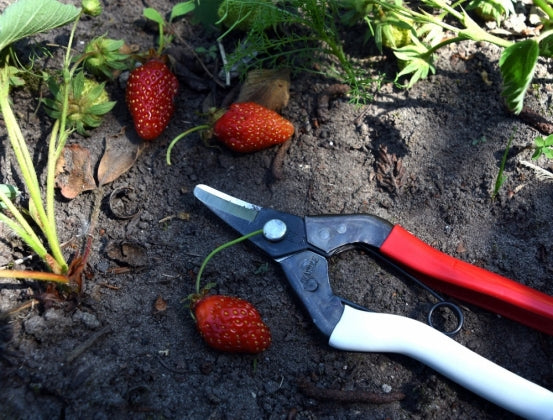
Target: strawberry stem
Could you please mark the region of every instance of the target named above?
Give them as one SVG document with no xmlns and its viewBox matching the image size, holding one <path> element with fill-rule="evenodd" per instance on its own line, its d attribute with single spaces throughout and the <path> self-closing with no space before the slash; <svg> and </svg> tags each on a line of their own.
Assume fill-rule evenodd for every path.
<svg viewBox="0 0 553 420">
<path fill-rule="evenodd" d="M 200 283 L 202 274 L 207 264 L 212 257 L 219 252 L 227 248 L 250 238 L 256 235 L 263 233 L 263 228 L 258 230 L 254 231 L 238 238 L 228 242 L 216 248 L 212 251 L 208 255 L 204 260 L 197 275 L 196 282 L 196 292 L 199 296 L 200 292 Z"/>
<path fill-rule="evenodd" d="M 176 143 L 186 136 L 200 130 L 208 129 L 212 126 L 205 124 L 204 125 L 200 125 L 192 128 L 180 134 L 172 140 L 168 148 L 166 155 L 166 160 L 168 165 L 171 165 L 170 156 L 172 148 L 174 147 Z"/>
</svg>

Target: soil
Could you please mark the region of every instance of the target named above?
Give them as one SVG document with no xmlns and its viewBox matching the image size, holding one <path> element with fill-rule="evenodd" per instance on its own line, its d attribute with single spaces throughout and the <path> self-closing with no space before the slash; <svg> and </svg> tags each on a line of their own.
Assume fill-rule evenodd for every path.
<svg viewBox="0 0 553 420">
<path fill-rule="evenodd" d="M 331 96 L 326 109 L 318 109 L 319 99 L 337 81 L 300 72 L 292 76 L 290 104 L 281 111 L 297 128 L 275 177 L 273 163 L 279 147 L 252 154 L 237 155 L 223 148 L 209 148 L 194 134 L 174 147 L 171 167 L 165 163 L 165 152 L 174 135 L 203 122 L 202 106 L 212 94 L 219 104 L 230 91 L 217 86 L 186 53 L 182 62 L 197 79 L 182 76 L 175 117 L 166 132 L 154 142 L 148 144 L 130 170 L 105 187 L 82 296 L 75 302 L 30 306 L 2 319 L 0 365 L 0 418 L 51 419 L 183 418 L 192 419 L 377 419 L 512 418 L 509 413 L 452 382 L 417 361 L 401 355 L 339 351 L 329 346 L 297 301 L 278 266 L 251 245 L 240 244 L 215 257 L 208 266 L 203 280 L 216 282 L 215 292 L 240 296 L 254 303 L 271 329 L 274 343 L 261 355 L 222 354 L 207 347 L 201 339 L 183 301 L 194 289 L 194 278 L 203 259 L 213 248 L 237 236 L 192 197 L 195 184 L 206 184 L 250 202 L 300 215 L 371 213 L 397 223 L 441 251 L 553 295 L 553 227 L 550 221 L 553 204 L 553 184 L 520 163 L 531 160 L 532 150 L 528 147 L 539 134 L 534 127 L 506 112 L 501 99 L 501 80 L 498 68 L 499 48 L 467 42 L 442 50 L 436 59 L 437 73 L 406 91 L 386 81 L 368 105 L 354 105 L 347 96 Z M 542 386 L 553 390 L 553 338 L 477 307 L 461 303 L 466 322 L 454 339 L 477 353 Z M 360 251 L 348 251 L 330 259 L 331 284 L 337 294 L 373 310 L 407 316 L 424 322 L 434 298 L 409 279 L 395 274 Z M 123 38 L 146 49 L 155 45 L 155 30 L 142 19 L 142 1 L 106 1 L 103 19 L 84 19 L 77 33 L 77 47 L 82 47 L 92 36 L 108 33 L 111 38 Z M 136 141 L 121 85 L 111 84 L 108 89 L 117 106 L 88 139 L 74 134 L 70 141 L 100 152 L 106 138 L 120 134 Z M 13 102 L 27 139 L 41 165 L 50 121 L 41 111 L 34 113 L 39 100 L 26 89 L 14 92 Z M 59 233 L 63 242 L 84 238 L 95 194 L 87 191 L 71 201 L 57 196 Z M 550 118 L 553 93 L 549 62 L 542 61 L 525 103 L 542 117 Z M 43 282 L 0 280 L 0 311 L 7 312 L 45 291 Z M 177 21 L 175 29 L 190 46 L 211 48 L 216 35 L 186 18 Z M 4 128 L 0 127 L 0 182 L 16 184 L 24 190 Z M 3 225 L 0 244 L 0 266 L 25 257 L 30 253 Z M 491 198 L 503 154 L 510 137 L 513 143 L 505 166 L 505 181 L 495 199 Z M 129 218 L 109 207 L 112 191 L 124 191 L 113 198 L 138 213 Z M 67 27 L 36 38 L 47 43 L 67 40 Z M 395 66 L 391 60 L 376 60 L 374 70 L 393 78 Z M 392 161 L 382 172 L 377 162 L 384 147 Z M 172 1 L 154 0 L 146 5 L 168 12 Z M 17 268 L 40 268 L 35 260 L 24 260 Z M 548 171 L 549 162 L 542 157 L 534 163 Z M 177 38 L 176 47 L 187 49 Z M 214 70 L 217 62 L 205 62 Z"/>
</svg>

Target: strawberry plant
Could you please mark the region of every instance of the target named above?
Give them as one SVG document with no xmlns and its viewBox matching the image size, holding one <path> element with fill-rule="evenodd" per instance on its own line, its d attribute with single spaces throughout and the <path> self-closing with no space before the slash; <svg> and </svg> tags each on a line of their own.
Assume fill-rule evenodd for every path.
<svg viewBox="0 0 553 420">
<path fill-rule="evenodd" d="M 221 295 L 212 295 L 208 293 L 213 284 L 209 284 L 201 290 L 201 276 L 209 260 L 220 251 L 263 232 L 261 229 L 253 232 L 219 246 L 204 259 L 196 278 L 196 292 L 188 297 L 193 318 L 200 333 L 206 343 L 215 350 L 237 353 L 259 353 L 267 349 L 271 342 L 271 336 L 269 328 L 263 321 L 257 309 L 249 302 L 243 299 L 231 296 Z"/>
<path fill-rule="evenodd" d="M 83 8 L 63 4 L 55 0 L 20 0 L 7 7 L 0 17 L 0 49 L 3 53 L 0 63 L 0 109 L 20 174 L 29 195 L 28 210 L 22 210 L 16 204 L 14 195 L 0 188 L 0 201 L 5 209 L 0 211 L 0 221 L 13 230 L 46 264 L 48 272 L 9 270 L 2 271 L 2 277 L 27 278 L 52 281 L 80 286 L 80 276 L 85 263 L 83 257 L 76 256 L 69 264 L 62 252 L 57 230 L 54 193 L 56 178 L 56 166 L 70 135 L 74 130 L 83 131 L 85 127 L 96 127 L 100 121 L 100 116 L 111 109 L 113 103 L 108 101 L 102 86 L 86 80 L 81 67 L 84 57 L 72 57 L 72 45 L 78 22 L 84 13 L 98 14 L 100 5 L 98 0 L 86 0 Z M 44 77 L 55 93 L 54 98 L 45 101 L 51 116 L 55 119 L 48 139 L 45 187 L 40 184 L 40 176 L 32 160 L 30 151 L 21 130 L 10 100 L 10 89 L 14 84 L 21 85 L 22 79 L 18 77 L 23 70 L 12 65 L 9 60 L 13 55 L 7 49 L 14 41 L 72 23 L 59 78 L 45 72 Z"/>
</svg>

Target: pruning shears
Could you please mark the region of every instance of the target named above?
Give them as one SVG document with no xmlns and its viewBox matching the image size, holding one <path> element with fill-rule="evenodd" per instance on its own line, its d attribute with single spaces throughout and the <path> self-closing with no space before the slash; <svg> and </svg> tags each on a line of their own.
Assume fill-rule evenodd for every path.
<svg viewBox="0 0 553 420">
<path fill-rule="evenodd" d="M 522 417 L 540 419 L 553 419 L 553 392 L 523 378 L 468 349 L 431 325 L 399 315 L 375 312 L 348 301 L 334 294 L 329 281 L 328 264 L 329 257 L 351 247 L 358 247 L 368 250 L 400 266 L 428 286 L 453 297 L 479 306 L 553 336 L 553 297 L 491 272 L 454 258 L 433 248 L 401 227 L 374 215 L 338 215 L 301 217 L 243 201 L 204 185 L 197 185 L 194 190 L 194 196 L 242 236 L 262 229 L 260 234 L 252 236 L 248 239 L 279 264 L 292 288 L 302 302 L 317 328 L 329 339 L 329 345 L 340 350 L 368 352 L 388 352 L 404 354 L 421 362 L 482 397 Z"/>
</svg>

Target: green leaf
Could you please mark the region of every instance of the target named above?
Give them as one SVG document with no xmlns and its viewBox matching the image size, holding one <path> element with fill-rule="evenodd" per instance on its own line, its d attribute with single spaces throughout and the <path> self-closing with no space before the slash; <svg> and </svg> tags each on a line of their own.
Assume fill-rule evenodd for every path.
<svg viewBox="0 0 553 420">
<path fill-rule="evenodd" d="M 549 57 L 549 58 L 553 57 L 553 34 L 550 34 L 540 41 L 539 46 L 539 52 L 540 56 L 545 57 Z"/>
<path fill-rule="evenodd" d="M 542 154 L 548 158 L 553 157 L 553 135 L 550 135 L 545 138 L 541 137 L 536 137 L 534 141 L 535 145 L 535 150 L 533 156 L 532 154 L 532 159 L 538 159 Z"/>
<path fill-rule="evenodd" d="M 182 2 L 177 4 L 172 8 L 170 16 L 170 22 L 171 22 L 178 17 L 185 15 L 195 9 L 195 5 L 194 0 L 189 0 L 191 1 Z"/>
<path fill-rule="evenodd" d="M 156 9 L 152 8 L 145 8 L 143 11 L 143 16 L 150 20 L 151 20 L 157 23 L 162 26 L 164 26 L 165 22 L 163 18 L 159 12 Z"/>
<path fill-rule="evenodd" d="M 0 184 L 0 191 L 2 191 L 2 193 L 6 195 L 9 200 L 13 200 L 22 193 L 14 186 L 9 184 Z M 0 198 L 0 209 L 6 209 L 7 207 Z"/>
<path fill-rule="evenodd" d="M 414 37 L 411 37 L 414 43 L 394 50 L 394 54 L 399 61 L 401 70 L 396 76 L 396 82 L 403 76 L 413 74 L 405 87 L 408 88 L 412 87 L 418 80 L 427 78 L 430 73 L 434 74 L 435 72 L 432 56 L 429 52 L 428 48 Z"/>
<path fill-rule="evenodd" d="M 194 16 L 198 21 L 206 26 L 212 25 L 219 19 L 217 11 L 223 0 L 202 0 L 198 1 L 195 9 Z"/>
<path fill-rule="evenodd" d="M 521 112 L 525 95 L 533 76 L 539 53 L 539 47 L 537 42 L 533 39 L 529 39 L 514 44 L 504 50 L 499 61 L 499 65 L 503 79 L 503 88 L 502 95 L 505 99 L 508 107 L 513 113 L 518 114 Z"/>
<path fill-rule="evenodd" d="M 23 38 L 53 29 L 62 26 L 75 20 L 79 16 L 81 9 L 74 6 L 61 3 L 56 0 L 19 0 L 6 8 L 0 18 L 0 51 L 12 43 Z"/>
</svg>

